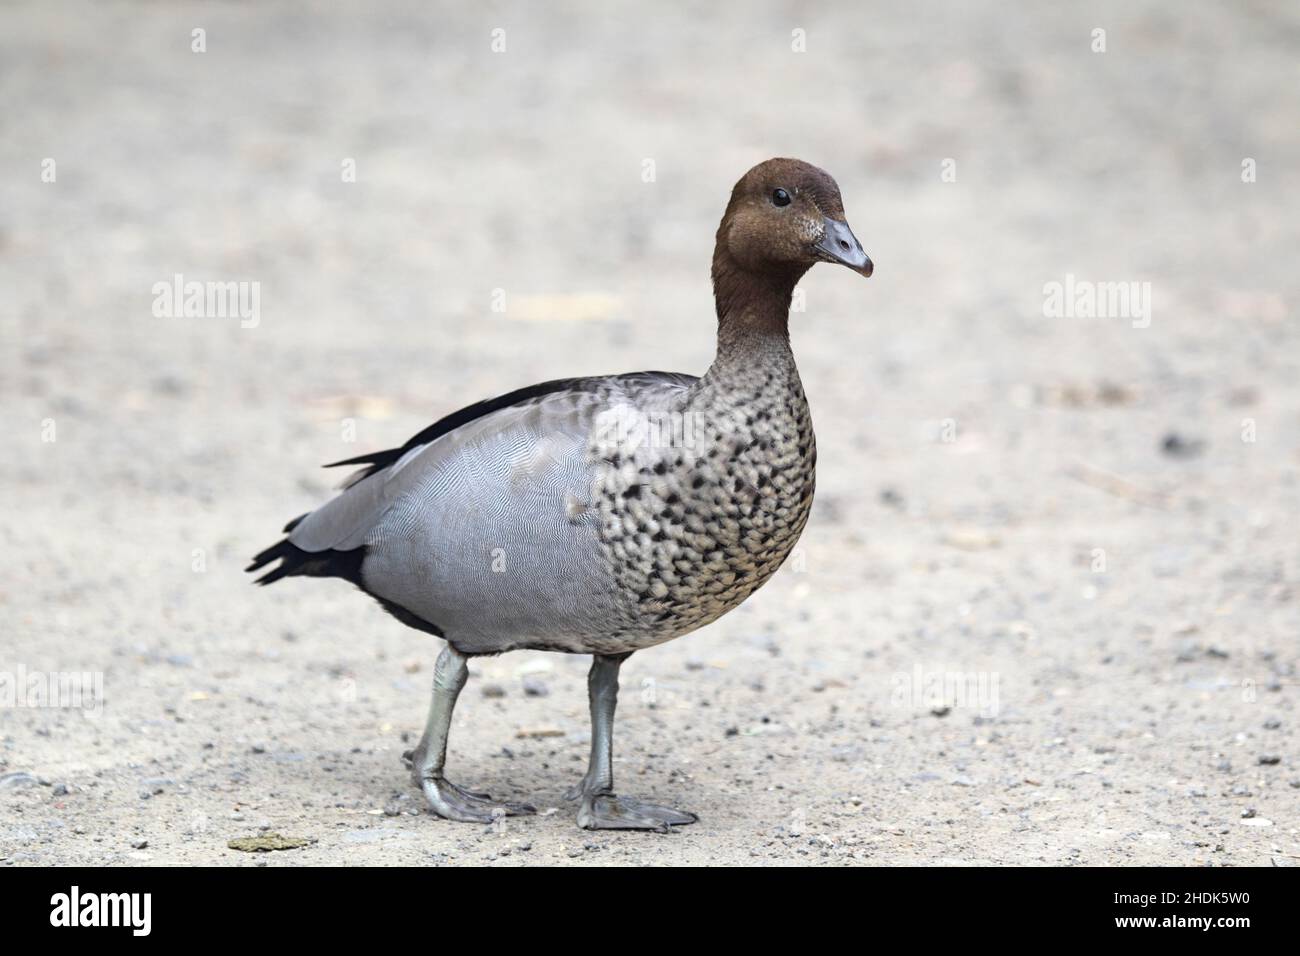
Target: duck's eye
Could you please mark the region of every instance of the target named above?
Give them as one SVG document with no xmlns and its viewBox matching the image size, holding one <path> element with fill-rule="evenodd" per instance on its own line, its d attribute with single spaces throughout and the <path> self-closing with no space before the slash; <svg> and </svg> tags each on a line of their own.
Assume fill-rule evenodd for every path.
<svg viewBox="0 0 1300 956">
<path fill-rule="evenodd" d="M 791 197 L 785 189 L 777 188 L 772 194 L 771 200 L 775 206 L 782 207 L 789 205 L 791 201 Z"/>
</svg>

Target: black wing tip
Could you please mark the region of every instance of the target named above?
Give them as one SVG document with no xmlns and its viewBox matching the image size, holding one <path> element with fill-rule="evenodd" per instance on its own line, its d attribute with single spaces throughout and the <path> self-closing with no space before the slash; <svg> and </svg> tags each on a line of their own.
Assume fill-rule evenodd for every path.
<svg viewBox="0 0 1300 956">
<path fill-rule="evenodd" d="M 345 488 L 392 465 L 414 448 L 428 443 L 472 421 L 498 410 L 555 392 L 582 386 L 611 376 L 555 379 L 520 388 L 498 396 L 477 401 L 445 416 L 415 435 L 399 448 L 374 451 L 326 464 L 321 467 L 365 466 L 363 470 L 347 480 Z M 656 377 L 688 383 L 698 382 L 698 376 L 658 371 L 630 373 L 631 377 L 643 376 Z"/>
<path fill-rule="evenodd" d="M 416 447 L 427 444 L 448 433 L 483 416 L 512 405 L 574 386 L 588 380 L 577 378 L 546 381 L 473 403 L 443 417 L 411 438 L 402 447 L 371 452 L 326 464 L 321 467 L 364 466 L 362 470 L 345 481 L 344 487 L 348 487 L 391 466 Z"/>
<path fill-rule="evenodd" d="M 392 452 L 374 452 L 353 457 L 348 459 L 327 463 L 320 467 L 330 468 L 354 465 L 365 465 L 374 464 L 383 457 Z"/>
</svg>

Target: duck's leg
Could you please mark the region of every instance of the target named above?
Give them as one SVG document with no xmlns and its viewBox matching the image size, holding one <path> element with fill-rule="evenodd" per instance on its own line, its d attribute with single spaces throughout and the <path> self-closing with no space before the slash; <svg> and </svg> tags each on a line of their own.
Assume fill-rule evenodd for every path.
<svg viewBox="0 0 1300 956">
<path fill-rule="evenodd" d="M 423 737 L 410 756 L 412 775 L 415 782 L 422 790 L 435 813 L 447 819 L 466 822 L 490 822 L 497 814 L 515 815 L 533 813 L 536 809 L 526 804 L 494 802 L 485 794 L 463 789 L 443 777 L 448 734 L 456 701 L 468 677 L 467 658 L 448 644 L 436 661 L 431 707 Z"/>
<path fill-rule="evenodd" d="M 567 794 L 569 799 L 582 799 L 577 824 L 588 829 L 649 829 L 666 831 L 669 825 L 681 825 L 697 822 L 695 814 L 613 795 L 612 735 L 619 683 L 618 674 L 622 663 L 630 653 L 594 656 L 588 679 L 592 727 L 592 747 L 589 767 L 581 783 Z"/>
</svg>

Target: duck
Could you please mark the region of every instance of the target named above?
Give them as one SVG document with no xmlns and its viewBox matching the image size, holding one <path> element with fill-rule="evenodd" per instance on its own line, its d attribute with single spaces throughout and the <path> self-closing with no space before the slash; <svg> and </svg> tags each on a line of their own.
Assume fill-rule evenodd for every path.
<svg viewBox="0 0 1300 956">
<path fill-rule="evenodd" d="M 481 823 L 536 811 L 529 803 L 500 800 L 448 780 L 445 769 L 451 719 L 474 657 L 524 649 L 593 655 L 588 680 L 592 748 L 584 777 L 566 793 L 583 829 L 667 830 L 699 819 L 690 812 L 616 793 L 613 776 L 613 729 L 621 667 L 631 654 L 691 633 L 739 606 L 768 581 L 791 553 L 807 523 L 814 495 L 817 453 L 811 416 L 789 339 L 792 291 L 811 266 L 826 261 L 870 277 L 874 267 L 847 222 L 838 185 L 827 172 L 802 160 L 774 157 L 751 168 L 735 183 L 717 231 L 711 269 L 717 325 L 715 359 L 702 376 L 655 371 L 551 380 L 478 402 L 443 417 L 398 447 L 335 462 L 333 466 L 359 466 L 333 499 L 286 524 L 283 538 L 255 556 L 247 568 L 262 586 L 296 576 L 339 578 L 356 586 L 402 623 L 442 639 L 425 729 L 417 746 L 403 756 L 432 813 L 448 820 Z"/>
</svg>

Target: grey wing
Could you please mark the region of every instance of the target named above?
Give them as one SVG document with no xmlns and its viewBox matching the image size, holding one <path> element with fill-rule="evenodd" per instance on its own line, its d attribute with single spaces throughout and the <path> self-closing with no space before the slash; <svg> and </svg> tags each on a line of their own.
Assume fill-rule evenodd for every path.
<svg viewBox="0 0 1300 956">
<path fill-rule="evenodd" d="M 685 390 L 692 377 L 642 373 L 603 381 L 599 387 L 556 392 L 490 413 L 411 451 L 388 468 L 363 479 L 298 523 L 288 541 L 306 551 L 366 549 L 362 572 L 364 589 L 434 625 L 460 649 L 471 653 L 494 652 L 527 645 L 590 652 L 592 641 L 616 628 L 630 614 L 625 597 L 618 593 L 597 532 L 598 511 L 592 497 L 598 469 L 587 450 L 598 418 L 614 404 L 659 399 Z"/>
</svg>

